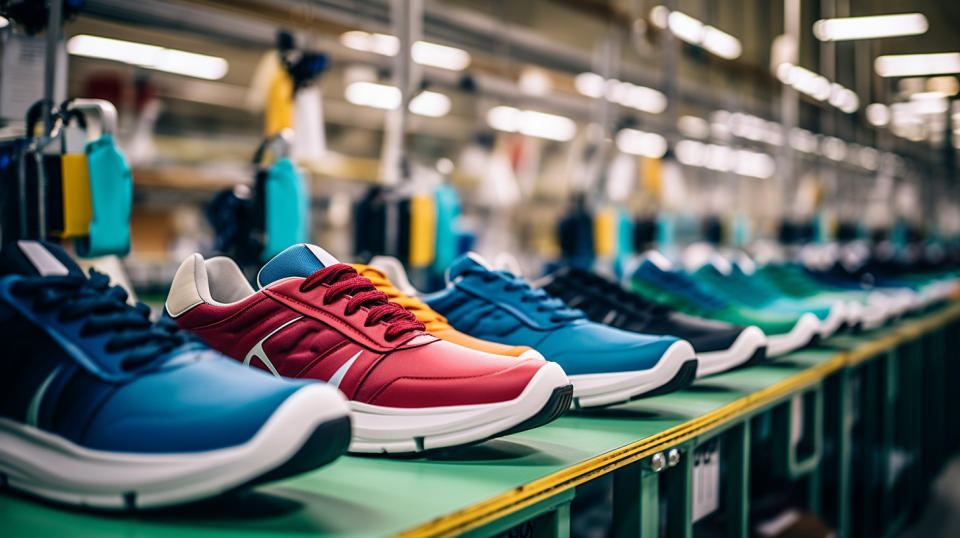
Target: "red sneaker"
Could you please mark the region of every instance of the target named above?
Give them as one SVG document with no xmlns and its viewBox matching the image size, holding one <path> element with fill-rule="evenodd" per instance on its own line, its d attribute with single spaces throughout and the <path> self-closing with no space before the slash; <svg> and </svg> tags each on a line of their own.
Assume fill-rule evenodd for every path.
<svg viewBox="0 0 960 538">
<path fill-rule="evenodd" d="M 560 365 L 536 359 L 522 360 L 480 352 L 438 339 L 424 332 L 422 323 L 399 305 L 391 302 L 368 280 L 315 245 L 291 246 L 265 265 L 258 276 L 259 291 L 254 291 L 235 262 L 223 256 L 205 260 L 197 253 L 183 262 L 175 277 L 165 308 L 179 326 L 203 338 L 209 345 L 235 359 L 284 377 L 318 379 L 338 387 L 350 401 L 354 426 L 350 451 L 404 453 L 463 445 L 540 426 L 560 416 L 570 405 L 573 390 Z"/>
</svg>

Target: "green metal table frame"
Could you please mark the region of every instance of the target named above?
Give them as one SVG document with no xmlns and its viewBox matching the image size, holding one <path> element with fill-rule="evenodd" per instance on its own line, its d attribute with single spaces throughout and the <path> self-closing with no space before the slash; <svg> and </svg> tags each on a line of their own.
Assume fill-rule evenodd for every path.
<svg viewBox="0 0 960 538">
<path fill-rule="evenodd" d="M 747 537 L 751 526 L 750 480 L 755 460 L 751 455 L 754 419 L 768 419 L 772 468 L 778 478 L 805 490 L 806 507 L 836 529 L 838 536 L 894 536 L 922 505 L 930 481 L 960 442 L 960 428 L 947 428 L 947 418 L 960 412 L 960 369 L 955 352 L 960 344 L 960 304 L 954 303 L 870 333 L 835 336 L 817 348 L 796 352 L 773 362 L 700 380 L 687 390 L 587 413 L 569 414 L 545 427 L 427 458 L 344 457 L 328 467 L 278 483 L 181 508 L 139 513 L 101 513 L 57 506 L 8 492 L 0 493 L 0 535 L 5 537 L 70 536 L 124 537 L 325 535 L 492 536 L 523 525 L 528 536 L 569 536 L 570 507 L 579 486 L 611 474 L 615 536 L 656 536 L 663 528 L 670 537 L 694 537 L 692 516 L 693 452 L 705 443 L 720 440 L 722 519 L 727 536 Z"/>
</svg>

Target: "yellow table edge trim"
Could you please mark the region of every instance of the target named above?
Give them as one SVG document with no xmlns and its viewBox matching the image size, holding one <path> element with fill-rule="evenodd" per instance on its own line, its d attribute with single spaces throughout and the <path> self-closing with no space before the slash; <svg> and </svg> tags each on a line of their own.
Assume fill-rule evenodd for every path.
<svg viewBox="0 0 960 538">
<path fill-rule="evenodd" d="M 684 442 L 734 419 L 745 413 L 767 405 L 787 395 L 819 382 L 831 374 L 846 367 L 852 367 L 910 340 L 917 338 L 960 317 L 960 302 L 935 313 L 898 328 L 889 334 L 849 351 L 839 352 L 832 358 L 784 380 L 680 425 L 572 466 L 466 508 L 451 513 L 396 535 L 400 537 L 421 536 L 450 536 L 479 527 L 489 522 L 537 503 L 558 493 L 642 459 L 655 453 Z"/>
</svg>

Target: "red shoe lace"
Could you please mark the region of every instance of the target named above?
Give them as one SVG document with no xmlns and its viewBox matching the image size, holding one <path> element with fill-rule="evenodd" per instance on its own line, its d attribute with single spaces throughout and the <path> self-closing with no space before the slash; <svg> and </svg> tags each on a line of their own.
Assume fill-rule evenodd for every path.
<svg viewBox="0 0 960 538">
<path fill-rule="evenodd" d="M 330 284 L 324 295 L 323 304 L 327 305 L 346 295 L 351 295 L 344 312 L 350 316 L 362 307 L 368 308 L 368 314 L 364 324 L 368 327 L 384 320 L 388 325 L 385 337 L 389 342 L 409 331 L 422 331 L 425 327 L 414 315 L 398 304 L 390 302 L 386 294 L 377 290 L 370 280 L 359 275 L 355 269 L 345 264 L 337 264 L 317 271 L 304 280 L 300 287 L 300 292 L 306 292 L 323 284 Z"/>
</svg>

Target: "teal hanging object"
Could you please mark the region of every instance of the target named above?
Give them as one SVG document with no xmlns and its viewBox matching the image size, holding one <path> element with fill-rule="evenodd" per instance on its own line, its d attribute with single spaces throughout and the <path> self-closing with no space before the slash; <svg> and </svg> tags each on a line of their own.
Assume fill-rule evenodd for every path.
<svg viewBox="0 0 960 538">
<path fill-rule="evenodd" d="M 433 265 L 434 271 L 438 274 L 442 274 L 453 262 L 456 256 L 460 254 L 458 250 L 458 232 L 456 228 L 456 223 L 460 213 L 460 201 L 457 191 L 453 186 L 444 184 L 438 187 L 434 194 L 437 215 L 435 241 L 435 257 Z"/>
<path fill-rule="evenodd" d="M 265 242 L 261 257 L 263 261 L 267 261 L 294 244 L 309 242 L 309 194 L 304 176 L 289 158 L 284 157 L 278 160 L 268 169 L 264 187 L 264 220 Z"/>
<path fill-rule="evenodd" d="M 128 164 L 118 149 L 111 135 L 105 133 L 96 140 L 89 142 L 85 147 L 89 172 L 92 209 L 92 218 L 89 228 L 89 236 L 78 240 L 76 244 L 77 254 L 83 257 L 93 257 L 109 255 L 125 256 L 130 250 L 130 221 L 133 188 L 131 172 Z"/>
<path fill-rule="evenodd" d="M 659 248 L 663 250 L 670 250 L 676 243 L 677 221 L 676 217 L 672 213 L 666 212 L 662 212 L 657 216 L 656 223 L 656 242 Z"/>
<path fill-rule="evenodd" d="M 634 225 L 633 220 L 627 211 L 622 208 L 617 208 L 616 214 L 618 219 L 617 228 L 617 239 L 616 252 L 614 262 L 614 271 L 617 276 L 622 276 L 625 264 L 634 254 Z"/>
<path fill-rule="evenodd" d="M 735 247 L 741 248 L 745 246 L 750 242 L 751 236 L 751 224 L 747 215 L 742 211 L 737 211 L 734 218 L 733 227 L 733 243 Z"/>
</svg>

